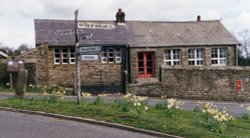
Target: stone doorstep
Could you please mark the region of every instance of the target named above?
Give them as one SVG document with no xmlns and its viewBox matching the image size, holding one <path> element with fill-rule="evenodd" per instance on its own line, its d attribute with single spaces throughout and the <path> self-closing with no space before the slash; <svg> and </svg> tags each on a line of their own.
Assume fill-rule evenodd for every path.
<svg viewBox="0 0 250 138">
<path fill-rule="evenodd" d="M 52 117 L 54 118 L 67 120 L 76 121 L 80 122 L 87 123 L 104 126 L 109 127 L 117 128 L 118 129 L 130 131 L 139 133 L 146 134 L 154 136 L 169 138 L 183 138 L 183 137 L 172 135 L 162 133 L 154 131 L 141 129 L 116 123 L 112 123 L 108 122 L 95 120 L 93 119 L 77 117 L 63 115 L 50 113 L 43 112 L 37 111 L 24 110 L 11 108 L 1 107 L 0 106 L 0 110 L 5 111 L 16 112 L 28 114 L 39 115 L 43 116 Z"/>
</svg>

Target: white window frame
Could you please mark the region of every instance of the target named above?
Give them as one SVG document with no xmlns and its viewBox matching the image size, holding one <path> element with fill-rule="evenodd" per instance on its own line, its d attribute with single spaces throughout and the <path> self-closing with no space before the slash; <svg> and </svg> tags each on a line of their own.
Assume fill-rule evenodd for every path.
<svg viewBox="0 0 250 138">
<path fill-rule="evenodd" d="M 121 54 L 121 49 L 120 48 L 116 48 L 115 51 L 115 62 L 117 63 L 121 63 L 122 61 L 120 60 L 122 60 L 121 56 L 122 52 Z"/>
<path fill-rule="evenodd" d="M 188 61 L 188 65 L 203 66 L 204 64 L 204 49 L 202 48 L 197 48 L 197 49 L 188 49 Z M 191 50 L 193 51 L 193 57 L 190 57 L 191 53 Z M 190 64 L 189 62 L 192 61 L 194 62 L 194 64 Z M 202 56 L 199 55 L 200 53 L 201 55 Z"/>
<path fill-rule="evenodd" d="M 61 54 L 60 50 L 61 52 L 60 48 L 55 48 L 53 49 L 54 53 L 54 64 L 61 64 L 61 55 L 60 52 Z M 59 57 L 56 57 L 56 55 L 59 55 Z M 58 52 L 55 51 L 58 50 Z"/>
<path fill-rule="evenodd" d="M 69 57 L 70 55 L 69 60 L 70 65 L 71 64 L 75 64 L 75 48 L 69 48 Z M 72 53 L 72 51 L 73 51 L 73 52 Z"/>
<path fill-rule="evenodd" d="M 211 65 L 214 66 L 226 66 L 228 61 L 227 60 L 227 48 L 212 48 L 211 51 Z M 213 61 L 217 61 L 217 64 L 213 64 Z M 215 57 L 213 57 L 213 54 L 217 54 L 217 56 Z M 216 53 L 213 53 L 213 50 L 217 50 Z"/>
<path fill-rule="evenodd" d="M 121 58 L 122 60 L 121 53 L 122 55 L 121 48 L 111 48 L 107 47 L 109 48 L 103 48 L 101 60 L 101 63 L 120 63 L 122 62 Z M 111 60 L 112 59 L 114 60 Z"/>
<path fill-rule="evenodd" d="M 114 48 L 108 48 L 107 51 L 107 55 L 108 63 L 115 63 L 115 52 Z M 112 59 L 114 60 L 111 60 Z"/>
<path fill-rule="evenodd" d="M 73 48 L 55 48 L 53 49 L 54 59 L 54 64 L 75 64 L 75 54 L 75 49 Z M 67 53 L 66 51 L 64 52 L 63 53 L 63 49 L 67 49 Z M 60 57 L 56 57 L 56 54 L 60 55 L 58 56 Z M 68 62 L 64 62 L 64 59 L 68 60 L 66 61 Z M 74 51 L 73 53 L 72 53 L 71 49 L 72 50 Z M 56 52 L 57 49 L 59 52 Z"/>
<path fill-rule="evenodd" d="M 62 48 L 61 51 L 61 63 L 64 64 L 68 64 L 69 62 L 69 52 L 68 48 Z M 66 63 L 64 60 L 64 59 L 67 61 Z M 66 50 L 66 52 L 63 51 Z M 65 55 L 66 55 L 66 56 L 65 57 Z"/>
<path fill-rule="evenodd" d="M 164 51 L 164 64 L 167 65 L 173 66 L 174 65 L 181 65 L 182 64 L 181 61 L 182 54 L 180 53 L 182 53 L 181 49 L 167 49 L 165 50 Z M 170 51 L 170 59 L 165 58 L 169 55 L 167 55 L 167 51 Z M 177 54 L 179 58 L 178 59 L 174 57 L 176 56 Z M 179 51 L 178 52 L 176 55 L 175 51 Z M 180 64 L 174 64 L 178 62 Z M 167 62 L 169 63 L 171 64 L 167 64 Z"/>
</svg>

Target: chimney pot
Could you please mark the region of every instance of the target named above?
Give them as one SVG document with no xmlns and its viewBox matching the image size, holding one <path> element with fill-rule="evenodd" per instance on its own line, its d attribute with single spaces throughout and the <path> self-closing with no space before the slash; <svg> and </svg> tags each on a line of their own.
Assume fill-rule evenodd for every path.
<svg viewBox="0 0 250 138">
<path fill-rule="evenodd" d="M 116 14 L 116 22 L 119 23 L 124 23 L 125 21 L 125 13 L 121 10 L 123 9 L 119 8 L 117 13 Z"/>
<path fill-rule="evenodd" d="M 201 21 L 201 16 L 199 14 L 197 17 L 197 21 Z"/>
</svg>

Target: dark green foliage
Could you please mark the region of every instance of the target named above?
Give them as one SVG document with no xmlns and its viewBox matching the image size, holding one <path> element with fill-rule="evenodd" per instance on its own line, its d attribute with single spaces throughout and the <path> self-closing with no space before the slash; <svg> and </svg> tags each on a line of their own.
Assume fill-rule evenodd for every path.
<svg viewBox="0 0 250 138">
<path fill-rule="evenodd" d="M 161 101 L 161 102 L 156 103 L 155 108 L 158 109 L 166 109 L 166 102 Z"/>
<path fill-rule="evenodd" d="M 7 71 L 7 67 L 6 63 L 0 63 L 0 78 L 1 82 L 0 80 L 0 86 L 4 87 L 8 87 L 6 85 L 9 81 L 9 73 Z"/>
</svg>

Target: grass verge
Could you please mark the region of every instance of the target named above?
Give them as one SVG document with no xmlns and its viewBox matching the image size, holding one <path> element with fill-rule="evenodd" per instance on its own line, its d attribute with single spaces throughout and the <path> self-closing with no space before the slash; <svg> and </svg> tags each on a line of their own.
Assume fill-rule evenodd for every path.
<svg viewBox="0 0 250 138">
<path fill-rule="evenodd" d="M 147 112 L 141 115 L 135 115 L 131 113 L 127 112 L 122 112 L 113 107 L 112 104 L 101 104 L 97 105 L 89 103 L 87 106 L 82 104 L 78 105 L 74 102 L 68 101 L 58 101 L 54 99 L 39 99 L 13 98 L 9 98 L 11 99 L 0 100 L 0 107 L 10 107 L 20 109 L 30 110 L 35 111 L 40 111 L 59 114 L 68 115 L 77 117 L 90 118 L 109 122 L 113 122 L 136 127 L 139 128 L 157 131 L 159 132 L 181 136 L 189 138 L 217 138 L 215 137 L 228 138 L 232 137 L 239 138 L 246 138 L 250 137 L 250 121 L 237 118 L 231 122 L 225 133 L 221 134 L 208 131 L 207 129 L 196 124 L 195 121 L 197 113 L 190 111 L 185 111 L 179 110 L 175 116 L 171 117 L 167 117 L 163 109 L 156 109 L 150 106 Z"/>
</svg>

